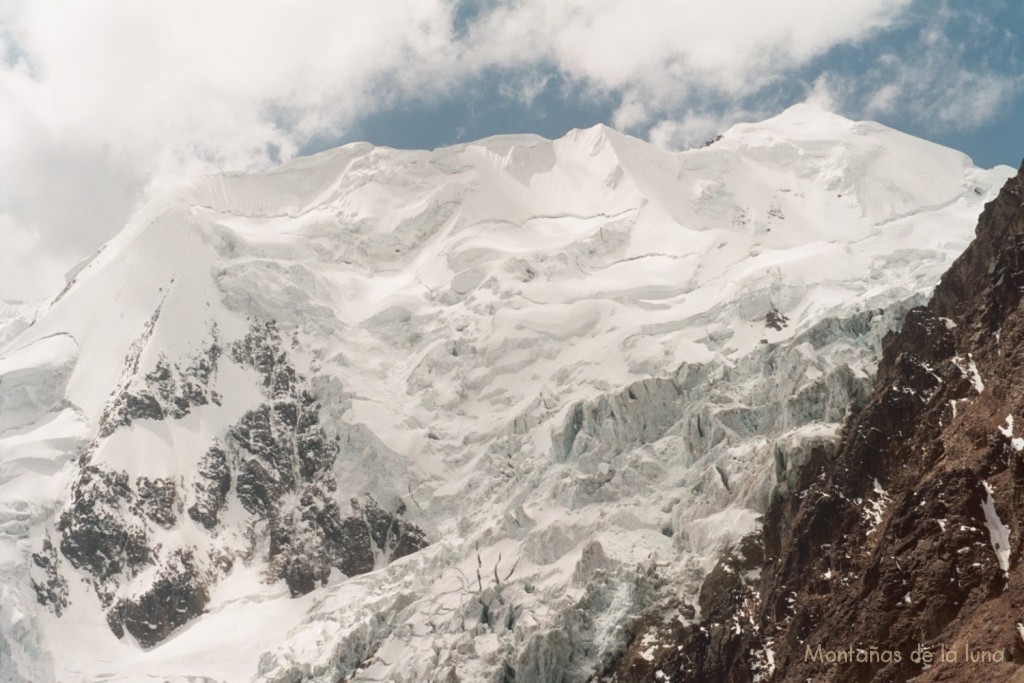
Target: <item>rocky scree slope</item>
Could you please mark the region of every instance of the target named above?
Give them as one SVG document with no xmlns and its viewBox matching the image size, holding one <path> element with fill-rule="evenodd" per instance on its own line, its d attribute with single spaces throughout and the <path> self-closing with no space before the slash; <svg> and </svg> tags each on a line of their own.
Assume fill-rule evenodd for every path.
<svg viewBox="0 0 1024 683">
<path fill-rule="evenodd" d="M 1024 606 L 1021 602 L 1024 540 L 1024 444 L 1019 425 L 1024 407 L 1024 313 L 1019 306 L 1024 292 L 1024 169 L 982 212 L 974 241 L 944 275 L 928 305 L 909 311 L 900 331 L 886 336 L 875 386 L 864 410 L 846 425 L 837 451 L 817 450 L 801 470 L 793 492 L 773 498 L 761 532 L 747 537 L 710 573 L 701 590 L 702 621 L 670 628 L 652 622 L 608 672 L 605 680 L 742 681 L 987 681 L 1020 680 L 1024 666 Z M 821 650 L 900 651 L 901 658 L 823 661 L 812 654 Z M 910 656 L 921 644 L 934 654 L 930 663 Z M 939 660 L 943 648 L 956 654 L 956 659 Z"/>
<path fill-rule="evenodd" d="M 963 155 L 879 126 L 800 106 L 766 122 L 735 126 L 708 148 L 673 154 L 599 126 L 551 141 L 533 136 L 503 136 L 431 152 L 395 151 L 358 143 L 294 162 L 269 174 L 210 177 L 148 206 L 103 251 L 71 272 L 66 290 L 15 330 L 0 350 L 0 676 L 15 681 L 202 678 L 207 680 L 584 681 L 607 668 L 645 618 L 680 628 L 729 607 L 700 584 L 709 573 L 725 585 L 733 574 L 714 569 L 719 553 L 755 529 L 775 490 L 792 490 L 803 461 L 833 448 L 840 422 L 867 401 L 884 334 L 925 297 L 968 240 L 978 213 L 1011 169 L 979 170 Z M 757 564 L 742 544 L 733 563 Z"/>
</svg>

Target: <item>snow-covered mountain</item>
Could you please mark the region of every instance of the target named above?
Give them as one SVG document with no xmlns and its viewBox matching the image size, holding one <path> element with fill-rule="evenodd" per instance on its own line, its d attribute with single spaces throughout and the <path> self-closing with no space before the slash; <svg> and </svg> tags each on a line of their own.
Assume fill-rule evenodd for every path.
<svg viewBox="0 0 1024 683">
<path fill-rule="evenodd" d="M 841 420 L 867 397 L 883 335 L 927 295 L 970 239 L 977 216 L 1013 170 L 978 170 L 964 155 L 871 123 L 853 122 L 802 104 L 766 122 L 735 126 L 707 148 L 672 154 L 599 125 L 552 141 L 533 136 L 502 136 L 426 153 L 351 145 L 296 161 L 267 174 L 213 176 L 149 206 L 87 264 L 45 310 L 0 310 L 0 679 L 6 680 L 179 680 L 578 681 L 600 671 L 624 645 L 639 614 L 697 619 L 696 590 L 723 550 L 757 525 L 776 485 L 784 492 L 812 447 L 831 447 Z"/>
</svg>

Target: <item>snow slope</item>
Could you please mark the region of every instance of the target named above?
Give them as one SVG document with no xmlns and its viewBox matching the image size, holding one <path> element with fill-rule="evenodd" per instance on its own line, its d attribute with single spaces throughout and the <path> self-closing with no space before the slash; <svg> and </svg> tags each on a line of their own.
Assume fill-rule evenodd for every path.
<svg viewBox="0 0 1024 683">
<path fill-rule="evenodd" d="M 254 176 L 209 177 L 150 206 L 74 275 L 70 285 L 34 322 L 0 347 L 0 675 L 4 680 L 496 680 L 514 670 L 517 681 L 585 680 L 623 643 L 631 618 L 682 601 L 689 603 L 719 551 L 755 527 L 776 483 L 784 489 L 812 445 L 829 445 L 849 406 L 867 393 L 882 338 L 967 245 L 979 211 L 1013 172 L 1007 166 L 985 171 L 961 154 L 871 123 L 853 122 L 803 104 L 763 123 L 738 125 L 703 149 L 671 154 L 599 125 L 552 141 L 533 136 L 501 136 L 436 151 L 400 151 L 355 143 Z M 212 529 L 180 514 L 168 527 L 142 520 L 142 532 L 155 560 L 102 579 L 44 546 L 68 534 L 61 517 L 78 508 L 85 464 L 125 475 L 138 496 L 143 477 L 191 491 L 206 452 L 264 400 L 258 370 L 225 352 L 184 415 L 111 422 L 118 396 L 137 395 L 163 365 L 184 368 L 214 345 L 226 348 L 273 320 L 289 359 L 318 401 L 321 430 L 337 441 L 331 496 L 342 507 L 366 493 L 424 531 L 429 545 L 398 559 L 377 555 L 371 571 L 350 576 L 335 568 L 318 588 L 294 598 L 283 580 L 272 580 L 274 521 L 259 519 L 233 483 Z M 157 584 L 172 549 L 193 552 L 206 596 L 201 612 L 151 647 L 115 636 L 103 612 Z M 48 556 L 59 610 L 36 601 Z M 192 493 L 178 493 L 179 509 L 193 502 Z"/>
</svg>

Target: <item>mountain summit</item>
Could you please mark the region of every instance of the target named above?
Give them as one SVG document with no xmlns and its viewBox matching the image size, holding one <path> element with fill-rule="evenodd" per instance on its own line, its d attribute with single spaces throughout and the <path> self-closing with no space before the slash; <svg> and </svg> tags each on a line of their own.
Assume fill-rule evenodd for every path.
<svg viewBox="0 0 1024 683">
<path fill-rule="evenodd" d="M 817 450 L 834 448 L 840 423 L 867 400 L 884 335 L 926 297 L 969 241 L 976 217 L 1012 169 L 979 170 L 957 152 L 884 128 L 799 105 L 764 123 L 736 125 L 707 148 L 672 154 L 599 125 L 552 141 L 533 136 L 501 136 L 430 152 L 347 145 L 256 175 L 215 175 L 152 203 L 72 277 L 63 293 L 0 339 L 0 678 L 13 681 L 183 679 L 215 680 L 583 681 L 603 670 L 627 646 L 641 617 L 697 623 L 700 585 L 723 551 L 754 530 L 774 498 L 796 486 L 801 464 Z"/>
</svg>

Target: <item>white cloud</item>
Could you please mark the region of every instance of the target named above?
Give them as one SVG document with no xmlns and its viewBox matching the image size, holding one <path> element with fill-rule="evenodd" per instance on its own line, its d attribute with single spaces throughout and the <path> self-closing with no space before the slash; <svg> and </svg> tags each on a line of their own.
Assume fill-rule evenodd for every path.
<svg viewBox="0 0 1024 683">
<path fill-rule="evenodd" d="M 508 91 L 528 103 L 547 87 L 551 73 L 589 93 L 621 102 L 614 122 L 627 129 L 655 124 L 652 136 L 677 144 L 705 134 L 721 121 L 697 112 L 668 123 L 676 111 L 701 109 L 687 104 L 698 90 L 740 99 L 839 43 L 856 42 L 891 22 L 910 0 L 779 0 L 769 3 L 758 0 L 524 0 L 486 4 L 464 33 L 453 32 L 454 0 L 304 0 L 288 3 L 271 0 L 148 0 L 5 0 L 0 9 L 0 237 L 27 258 L 43 258 L 70 265 L 118 230 L 146 189 L 164 187 L 189 174 L 222 169 L 259 169 L 294 155 L 312 136 L 335 137 L 366 116 L 403 101 L 441 99 L 490 69 L 523 74 Z M 48 267 L 28 276 L 11 261 L 0 272 L 0 297 L 38 297 L 61 286 Z"/>
<path fill-rule="evenodd" d="M 750 0 L 724 0 L 714 3 L 697 0 L 525 0 L 499 8 L 474 28 L 474 38 L 482 53 L 493 62 L 504 64 L 519 61 L 549 60 L 564 73 L 609 90 L 641 86 L 655 94 L 672 98 L 670 87 L 711 86 L 731 94 L 753 93 L 765 80 L 788 68 L 805 62 L 839 43 L 857 41 L 890 22 L 910 0 L 817 1 L 779 0 L 770 3 Z"/>
<path fill-rule="evenodd" d="M 957 128 L 971 128 L 993 118 L 1003 104 L 1020 86 L 1020 79 L 991 73 L 979 73 L 961 69 L 950 77 L 944 88 L 939 91 L 939 96 L 921 107 L 922 118 L 933 112 L 947 125 Z"/>
<path fill-rule="evenodd" d="M 683 116 L 659 121 L 651 127 L 648 134 L 651 142 L 657 146 L 666 149 L 682 149 L 701 146 L 728 128 L 736 120 L 710 116 L 687 111 Z"/>
<path fill-rule="evenodd" d="M 15 61 L 0 68 L 0 216 L 5 216 L 3 241 L 12 241 L 11 224 L 38 236 L 38 253 L 56 253 L 72 263 L 119 229 L 146 187 L 164 187 L 187 175 L 225 168 L 252 169 L 270 166 L 276 156 L 288 158 L 313 134 L 338 134 L 359 117 L 428 82 L 435 94 L 447 88 L 455 59 L 447 4 L 438 0 L 379 0 L 369 3 L 311 0 L 295 3 L 249 0 L 149 2 L 34 0 L 9 4 L 0 14 L 0 38 Z M 60 282 L 43 285 L 13 268 L 0 271 L 0 297 L 32 297 L 53 290 Z"/>
<path fill-rule="evenodd" d="M 52 255 L 50 249 L 43 243 L 43 237 L 37 232 L 16 224 L 8 217 L 0 213 L 0 234 L 3 240 L 3 247 L 0 251 L 0 273 L 4 273 L 14 293 L 21 290 L 49 292 L 55 284 L 63 282 L 62 275 L 68 269 L 65 261 L 58 256 Z M 0 301 L 15 298 L 0 290 Z"/>
<path fill-rule="evenodd" d="M 651 115 L 641 97 L 635 92 L 628 92 L 623 98 L 620 104 L 613 115 L 613 123 L 614 127 L 620 130 L 625 130 L 632 129 L 647 123 L 650 121 Z"/>
<path fill-rule="evenodd" d="M 509 99 L 518 99 L 528 106 L 532 106 L 537 97 L 547 88 L 552 78 L 551 74 L 533 70 L 518 75 L 513 79 L 502 84 L 499 88 L 499 94 Z"/>
<path fill-rule="evenodd" d="M 836 111 L 837 107 L 837 96 L 836 92 L 837 88 L 841 88 L 826 74 L 822 74 L 815 79 L 805 101 L 827 111 Z"/>
<path fill-rule="evenodd" d="M 858 79 L 860 83 L 849 87 L 844 108 L 870 118 L 899 111 L 934 131 L 970 129 L 993 119 L 1004 104 L 1021 88 L 1022 78 L 992 71 L 968 68 L 960 63 L 953 52 L 939 42 L 933 42 L 934 49 L 901 61 L 889 55 L 878 63 L 878 69 L 868 72 Z M 928 40 L 934 40 L 934 35 L 929 33 Z"/>
<path fill-rule="evenodd" d="M 1002 31 L 976 12 L 966 13 L 943 3 L 936 6 L 918 33 L 917 40 L 906 44 L 900 55 L 889 52 L 879 55 L 872 66 L 861 73 L 850 75 L 837 99 L 842 110 L 850 115 L 871 118 L 897 113 L 933 132 L 971 129 L 992 120 L 1012 97 L 1019 92 L 1024 79 L 1017 75 L 998 70 L 966 55 L 965 38 L 976 44 L 997 35 L 1005 39 Z M 951 37 L 954 27 L 959 35 L 957 39 Z"/>
<path fill-rule="evenodd" d="M 894 110 L 897 103 L 901 97 L 903 90 L 903 85 L 896 83 L 888 83 L 875 90 L 871 95 L 865 107 L 867 111 L 881 113 L 888 113 Z"/>
</svg>

